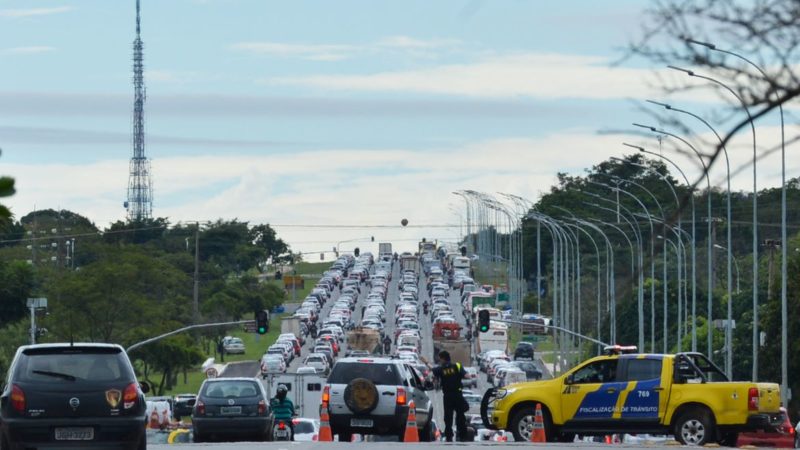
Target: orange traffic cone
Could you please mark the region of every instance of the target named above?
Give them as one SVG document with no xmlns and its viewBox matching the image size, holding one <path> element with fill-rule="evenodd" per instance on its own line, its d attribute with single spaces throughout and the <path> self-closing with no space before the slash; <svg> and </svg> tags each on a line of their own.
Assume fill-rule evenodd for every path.
<svg viewBox="0 0 800 450">
<path fill-rule="evenodd" d="M 323 405 L 320 412 L 320 427 L 318 435 L 318 442 L 333 442 L 333 437 L 332 432 L 329 421 L 330 421 L 329 415 L 328 411 L 327 406 Z"/>
<path fill-rule="evenodd" d="M 409 404 L 409 409 L 407 422 L 403 440 L 403 442 L 419 442 L 419 436 L 416 419 L 415 405 L 412 400 Z"/>
<path fill-rule="evenodd" d="M 531 435 L 531 442 L 538 443 L 546 443 L 546 434 L 544 426 L 543 417 L 541 408 L 541 404 L 537 403 L 535 413 L 535 418 L 533 428 Z"/>
<path fill-rule="evenodd" d="M 160 420 L 159 415 L 155 407 L 151 413 L 149 423 L 149 428 L 154 429 L 158 429 L 160 426 Z"/>
</svg>

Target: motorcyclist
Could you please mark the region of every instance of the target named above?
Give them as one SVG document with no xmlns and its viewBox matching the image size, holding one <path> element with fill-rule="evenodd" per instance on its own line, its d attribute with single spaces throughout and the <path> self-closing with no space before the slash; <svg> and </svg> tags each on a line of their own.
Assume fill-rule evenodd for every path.
<svg viewBox="0 0 800 450">
<path fill-rule="evenodd" d="M 389 336 L 385 336 L 383 340 L 384 347 L 384 351 L 385 355 L 390 353 L 392 340 Z"/>
<path fill-rule="evenodd" d="M 317 334 L 318 332 L 316 323 L 311 323 L 310 327 L 309 328 L 309 334 L 311 335 L 312 339 L 316 339 L 317 338 Z"/>
<path fill-rule="evenodd" d="M 423 303 L 423 308 L 425 316 L 426 315 L 428 314 L 429 304 L 427 300 L 426 299 Z"/>
<path fill-rule="evenodd" d="M 295 414 L 293 402 L 287 398 L 288 388 L 283 384 L 278 384 L 277 391 L 275 397 L 272 398 L 270 402 L 270 406 L 273 418 L 273 426 L 282 419 L 291 430 L 291 439 L 294 440 L 294 429 L 292 419 Z"/>
</svg>

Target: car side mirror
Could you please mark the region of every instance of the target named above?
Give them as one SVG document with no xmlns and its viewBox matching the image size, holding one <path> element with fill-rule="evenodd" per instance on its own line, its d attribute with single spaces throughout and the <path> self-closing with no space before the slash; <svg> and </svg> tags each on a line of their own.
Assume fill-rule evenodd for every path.
<svg viewBox="0 0 800 450">
<path fill-rule="evenodd" d="M 143 382 L 139 382 L 139 384 L 141 391 L 145 394 L 147 394 L 150 390 L 150 386 L 148 382 L 142 381 Z"/>
<path fill-rule="evenodd" d="M 434 389 L 434 385 L 432 381 L 430 380 L 426 380 L 423 382 L 423 386 L 424 390 L 428 390 L 429 391 Z"/>
<path fill-rule="evenodd" d="M 187 405 L 191 406 L 189 407 L 194 407 L 196 403 L 196 399 L 191 399 L 187 401 Z"/>
<path fill-rule="evenodd" d="M 565 384 L 570 385 L 574 384 L 574 374 L 571 374 L 567 376 L 565 380 Z"/>
</svg>

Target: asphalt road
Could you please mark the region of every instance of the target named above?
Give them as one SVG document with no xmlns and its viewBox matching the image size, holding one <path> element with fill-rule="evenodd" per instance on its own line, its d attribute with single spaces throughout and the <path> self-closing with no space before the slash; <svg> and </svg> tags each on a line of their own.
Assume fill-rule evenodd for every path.
<svg viewBox="0 0 800 450">
<path fill-rule="evenodd" d="M 283 450 L 338 449 L 357 447 L 376 444 L 367 442 L 360 443 L 316 442 L 234 442 L 236 443 L 190 444 L 194 448 L 208 448 L 219 450 L 260 449 Z M 411 446 L 415 449 L 421 450 L 443 446 L 456 446 L 461 449 L 477 449 L 492 446 L 530 448 L 534 444 L 536 448 L 543 449 L 594 448 L 608 445 L 597 443 L 569 443 L 559 444 L 549 443 L 545 444 L 481 442 L 455 443 L 446 443 L 440 442 L 407 444 L 395 442 L 380 442 L 380 448 L 402 448 Z M 626 444 L 622 445 L 616 444 L 613 448 L 622 448 L 634 450 L 639 449 L 647 450 L 657 447 L 653 445 L 634 445 Z M 166 445 L 149 445 L 148 449 L 167 450 L 174 447 Z M 669 447 L 661 445 L 665 448 Z"/>
</svg>

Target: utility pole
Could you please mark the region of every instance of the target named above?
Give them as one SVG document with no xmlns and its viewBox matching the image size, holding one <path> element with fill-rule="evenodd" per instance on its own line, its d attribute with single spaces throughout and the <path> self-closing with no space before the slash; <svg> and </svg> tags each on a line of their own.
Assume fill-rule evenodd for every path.
<svg viewBox="0 0 800 450">
<path fill-rule="evenodd" d="M 195 324 L 199 323 L 199 222 L 196 222 L 195 239 L 194 277 L 193 292 L 193 321 Z"/>
</svg>

